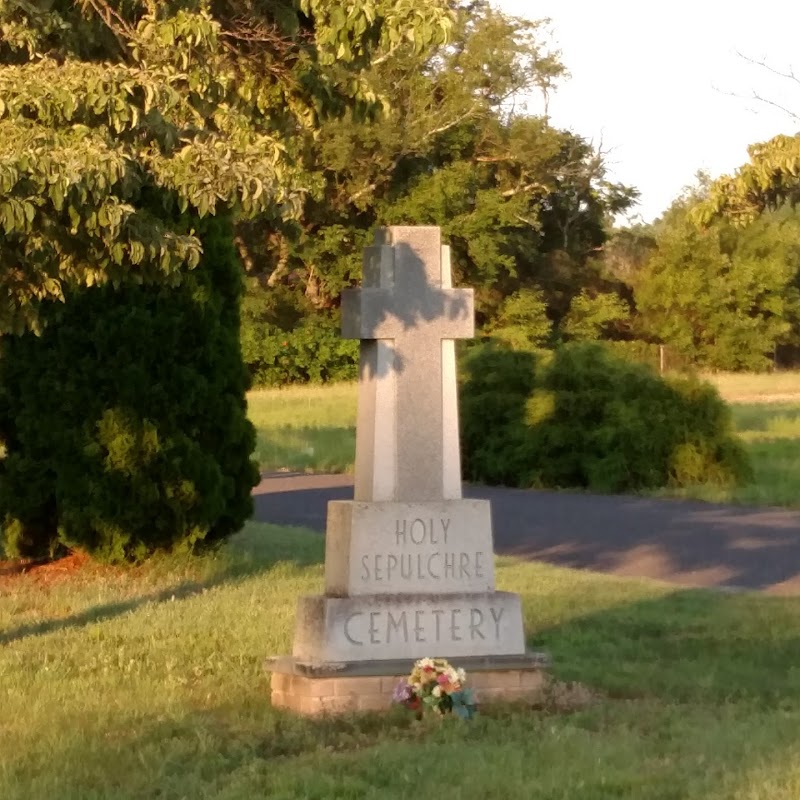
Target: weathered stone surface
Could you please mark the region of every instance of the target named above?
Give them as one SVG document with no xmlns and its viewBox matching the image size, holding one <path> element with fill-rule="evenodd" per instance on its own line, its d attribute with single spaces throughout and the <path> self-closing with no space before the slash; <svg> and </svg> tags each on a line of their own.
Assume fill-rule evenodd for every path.
<svg viewBox="0 0 800 800">
<path fill-rule="evenodd" d="M 299 659 L 289 655 L 268 657 L 265 662 L 265 669 L 273 674 L 273 686 L 277 675 L 286 677 L 297 676 L 314 679 L 344 677 L 370 677 L 393 676 L 407 673 L 410 668 L 408 658 L 327 662 Z M 551 660 L 548 654 L 540 651 L 526 651 L 521 654 L 459 656 L 457 666 L 462 667 L 471 675 L 478 675 L 488 672 L 503 672 L 511 670 L 518 670 L 523 672 L 547 670 L 551 665 Z"/>
<path fill-rule="evenodd" d="M 410 660 L 426 656 L 456 657 L 461 655 L 524 654 L 525 648 L 520 601 L 518 595 L 502 592 L 456 595 L 364 596 L 337 598 L 318 596 L 300 598 L 296 623 L 293 656 L 299 660 L 331 662 L 406 658 Z"/>
<path fill-rule="evenodd" d="M 273 706 L 289 709 L 310 716 L 325 714 L 350 713 L 356 711 L 384 711 L 391 706 L 393 689 L 399 681 L 407 677 L 408 672 L 368 678 L 351 677 L 329 678 L 300 677 L 293 685 L 294 691 L 287 693 L 281 687 L 280 674 L 273 672 L 271 697 Z M 477 703 L 481 706 L 495 702 L 516 702 L 541 703 L 546 699 L 547 685 L 543 669 L 537 668 L 517 669 L 507 669 L 476 672 L 467 671 L 468 684 L 475 692 Z"/>
<path fill-rule="evenodd" d="M 457 432 L 458 417 L 454 378 L 455 374 L 454 339 L 471 337 L 474 333 L 474 307 L 472 290 L 450 288 L 449 248 L 442 248 L 438 227 L 392 227 L 378 231 L 375 247 L 365 249 L 363 288 L 345 290 L 342 295 L 342 335 L 362 340 L 360 364 L 354 499 L 364 501 L 417 501 L 461 498 L 461 490 Z"/>
<path fill-rule="evenodd" d="M 264 668 L 273 675 L 273 687 L 277 674 L 289 680 L 293 675 L 305 678 L 351 678 L 382 677 L 405 674 L 411 669 L 407 658 L 388 659 L 384 658 L 374 661 L 310 661 L 289 656 L 272 656 L 264 662 Z M 514 653 L 505 655 L 459 656 L 456 666 L 462 667 L 471 675 L 480 675 L 486 672 L 506 672 L 510 670 L 519 670 L 523 672 L 540 671 L 550 668 L 550 657 L 545 653 L 534 650 L 527 650 L 523 653 Z"/>
<path fill-rule="evenodd" d="M 420 503 L 332 501 L 328 507 L 325 572 L 327 595 L 341 597 L 358 595 L 385 594 L 491 592 L 494 588 L 494 564 L 491 527 L 490 505 L 487 500 L 461 500 Z"/>
</svg>

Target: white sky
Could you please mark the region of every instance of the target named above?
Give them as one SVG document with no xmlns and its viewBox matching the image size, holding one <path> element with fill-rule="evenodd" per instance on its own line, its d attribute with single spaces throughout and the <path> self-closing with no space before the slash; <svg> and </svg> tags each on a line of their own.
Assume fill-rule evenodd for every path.
<svg viewBox="0 0 800 800">
<path fill-rule="evenodd" d="M 732 171 L 747 161 L 747 144 L 800 131 L 800 123 L 783 112 L 751 99 L 754 91 L 800 114 L 800 82 L 779 78 L 737 56 L 737 51 L 786 72 L 791 66 L 800 77 L 800 2 L 796 0 L 660 0 L 493 0 L 504 12 L 533 19 L 550 18 L 551 41 L 571 74 L 550 100 L 551 122 L 592 140 L 608 150 L 609 178 L 639 187 L 642 197 L 635 211 L 647 222 L 661 214 L 701 168 L 715 176 Z"/>
</svg>

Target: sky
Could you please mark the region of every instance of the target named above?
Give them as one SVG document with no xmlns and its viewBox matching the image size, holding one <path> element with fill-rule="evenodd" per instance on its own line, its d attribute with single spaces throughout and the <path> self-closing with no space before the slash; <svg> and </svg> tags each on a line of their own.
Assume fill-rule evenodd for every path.
<svg viewBox="0 0 800 800">
<path fill-rule="evenodd" d="M 641 193 L 640 205 L 632 211 L 647 223 L 660 215 L 703 168 L 714 177 L 732 172 L 748 160 L 747 145 L 800 131 L 800 121 L 769 105 L 752 99 L 755 92 L 800 114 L 800 4 L 795 0 L 673 0 L 667 1 L 629 0 L 494 0 L 494 5 L 509 14 L 534 19 L 550 18 L 546 40 L 557 50 L 571 75 L 549 100 L 551 123 L 586 137 L 607 151 L 608 178 L 638 187 Z M 793 66 L 799 80 L 780 78 L 736 53 L 765 62 L 774 69 L 788 72 Z M 530 111 L 542 110 L 538 100 L 531 100 Z"/>
</svg>

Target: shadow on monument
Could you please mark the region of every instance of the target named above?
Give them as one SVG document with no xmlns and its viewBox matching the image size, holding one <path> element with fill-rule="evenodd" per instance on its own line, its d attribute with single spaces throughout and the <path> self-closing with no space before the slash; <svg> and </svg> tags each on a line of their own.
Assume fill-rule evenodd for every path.
<svg viewBox="0 0 800 800">
<path fill-rule="evenodd" d="M 391 246 L 394 252 L 394 267 L 392 280 L 380 275 L 380 267 L 368 265 L 380 257 L 380 243 L 366 249 L 363 287 L 344 290 L 342 297 L 343 327 L 345 338 L 359 338 L 365 342 L 385 340 L 392 357 L 386 361 L 379 360 L 366 344 L 367 352 L 361 355 L 359 367 L 359 380 L 385 376 L 392 372 L 400 375 L 408 366 L 408 359 L 404 354 L 406 347 L 418 348 L 422 338 L 440 341 L 444 337 L 440 328 L 448 329 L 447 323 L 456 324 L 472 323 L 471 290 L 461 290 L 442 285 L 441 261 L 428 266 L 414 249 L 406 242 Z M 408 342 L 404 342 L 413 331 L 418 333 Z M 426 337 L 422 330 L 430 326 L 430 335 Z"/>
</svg>

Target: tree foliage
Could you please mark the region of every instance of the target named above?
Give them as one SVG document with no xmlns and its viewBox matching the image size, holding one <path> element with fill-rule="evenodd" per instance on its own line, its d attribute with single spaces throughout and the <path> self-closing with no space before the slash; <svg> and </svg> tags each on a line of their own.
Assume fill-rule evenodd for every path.
<svg viewBox="0 0 800 800">
<path fill-rule="evenodd" d="M 655 252 L 637 279 L 635 295 L 643 329 L 652 337 L 671 346 L 690 363 L 707 368 L 734 370 L 767 368 L 777 345 L 792 342 L 797 336 L 800 305 L 800 215 L 789 208 L 765 214 L 745 229 L 721 219 L 701 228 L 695 222 L 695 209 L 707 200 L 707 187 L 700 186 L 699 192 L 676 203 L 657 227 Z"/>
<path fill-rule="evenodd" d="M 570 339 L 591 341 L 600 339 L 614 328 L 619 328 L 630 320 L 630 308 L 617 294 L 609 292 L 602 292 L 592 293 L 584 289 L 573 300 L 563 325 L 563 331 Z"/>
<path fill-rule="evenodd" d="M 552 323 L 547 315 L 547 307 L 541 290 L 526 288 L 509 295 L 503 302 L 493 322 L 485 330 L 493 339 L 503 342 L 518 350 L 530 350 L 549 345 L 552 334 Z"/>
<path fill-rule="evenodd" d="M 748 149 L 750 161 L 737 170 L 733 176 L 723 176 L 714 183 L 705 201 L 697 206 L 693 214 L 695 221 L 701 224 L 708 224 L 717 218 L 722 217 L 739 226 L 754 221 L 765 209 L 776 208 L 785 203 L 796 205 L 800 200 L 800 134 L 793 136 L 780 135 L 766 142 L 751 145 Z"/>
<path fill-rule="evenodd" d="M 320 181 L 304 167 L 304 156 L 323 118 L 349 112 L 354 120 L 370 116 L 380 104 L 366 73 L 373 50 L 419 52 L 444 40 L 453 22 L 445 3 L 404 0 L 348 0 L 334 4 L 319 0 L 81 0 L 0 0 L 0 333 L 4 333 L 0 363 L 0 437 L 6 453 L 0 465 L 0 507 L 6 548 L 15 555 L 38 555 L 62 547 L 80 547 L 108 560 L 136 559 L 160 548 L 195 547 L 236 531 L 251 512 L 250 490 L 258 474 L 250 459 L 255 440 L 244 410 L 248 378 L 240 354 L 238 306 L 243 277 L 235 258 L 231 214 L 275 229 L 297 213 Z"/>
<path fill-rule="evenodd" d="M 664 380 L 645 366 L 620 360 L 596 343 L 570 343 L 545 355 L 511 350 L 496 345 L 474 347 L 466 354 L 461 392 L 462 440 L 465 476 L 471 480 L 517 486 L 576 487 L 615 492 L 670 485 L 681 486 L 704 482 L 730 484 L 745 480 L 751 475 L 746 453 L 734 436 L 730 411 L 711 385 L 684 378 Z"/>
<path fill-rule="evenodd" d="M 443 2 L 412 3 L 407 0 L 353 0 L 333 4 L 322 0 L 273 0 L 259 4 L 241 0 L 92 0 L 33 3 L 23 0 L 0 0 L 0 306 L 0 331 L 40 327 L 39 311 L 44 300 L 63 300 L 69 286 L 80 285 L 161 282 L 174 286 L 201 258 L 198 236 L 171 223 L 174 209 L 203 217 L 223 207 L 270 219 L 297 214 L 309 189 L 308 174 L 298 167 L 306 144 L 302 132 L 315 130 L 322 115 L 343 113 L 349 107 L 359 119 L 375 104 L 376 96 L 363 77 L 373 49 L 407 48 L 415 53 L 444 40 L 452 24 Z"/>
<path fill-rule="evenodd" d="M 475 287 L 478 324 L 495 325 L 505 299 L 519 292 L 543 292 L 551 325 L 562 317 L 589 274 L 587 262 L 604 241 L 610 217 L 633 202 L 635 191 L 607 181 L 602 154 L 580 136 L 553 128 L 546 117 L 528 113 L 520 99 L 534 92 L 551 91 L 565 72 L 562 63 L 543 46 L 542 23 L 504 15 L 483 0 L 453 3 L 455 22 L 450 40 L 421 53 L 402 47 L 378 50 L 367 78 L 384 100 L 383 113 L 366 123 L 351 113 L 324 123 L 306 162 L 310 185 L 318 185 L 297 222 L 271 231 L 256 221 L 240 225 L 238 244 L 251 273 L 262 277 L 250 290 L 253 295 L 280 287 L 291 288 L 274 308 L 272 323 L 287 330 L 285 321 L 336 309 L 341 289 L 360 279 L 362 251 L 377 224 L 433 224 L 441 226 L 444 239 L 451 244 L 454 278 Z"/>
</svg>

